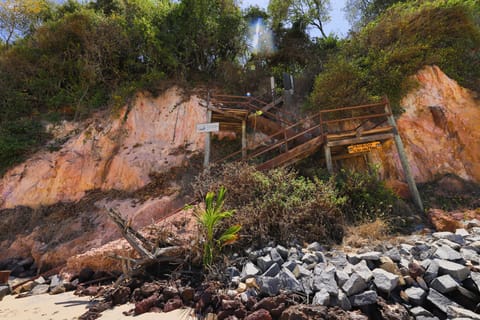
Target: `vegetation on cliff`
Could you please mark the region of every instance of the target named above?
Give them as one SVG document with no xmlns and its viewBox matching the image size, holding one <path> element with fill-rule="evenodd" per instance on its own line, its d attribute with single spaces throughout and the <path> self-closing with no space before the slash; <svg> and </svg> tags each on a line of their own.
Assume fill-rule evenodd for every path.
<svg viewBox="0 0 480 320">
<path fill-rule="evenodd" d="M 0 155 L 0 173 L 44 142 L 42 120 L 81 119 L 100 107 L 119 107 L 138 89 L 156 91 L 164 80 L 212 82 L 217 81 L 228 90 L 240 93 L 257 89 L 264 76 L 275 75 L 279 80 L 284 71 L 296 75 L 296 89 L 299 96 L 310 97 L 308 105 L 313 110 L 375 100 L 384 95 L 389 96 L 397 112 L 401 111 L 399 103 L 401 96 L 414 85 L 408 78 L 425 65 L 436 64 L 452 78 L 469 88 L 478 89 L 480 74 L 480 9 L 478 1 L 443 0 L 423 1 L 373 0 L 367 1 L 349 0 L 347 9 L 354 26 L 352 33 L 344 40 L 323 33 L 323 23 L 329 19 L 329 1 L 271 1 L 267 12 L 255 6 L 242 11 L 235 0 L 174 1 L 168 0 L 101 0 L 82 3 L 72 0 L 57 4 L 43 0 L 10 0 L 0 3 Z M 266 34 L 273 34 L 272 41 L 260 38 L 257 44 L 263 50 L 251 50 L 254 45 L 248 38 L 252 23 L 257 27 L 259 17 Z M 312 27 L 320 30 L 319 38 L 308 34 Z"/>
</svg>

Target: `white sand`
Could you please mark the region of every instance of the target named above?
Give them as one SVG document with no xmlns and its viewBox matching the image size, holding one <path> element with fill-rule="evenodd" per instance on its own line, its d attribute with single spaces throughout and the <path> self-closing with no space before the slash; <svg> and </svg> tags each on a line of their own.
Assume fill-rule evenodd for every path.
<svg viewBox="0 0 480 320">
<path fill-rule="evenodd" d="M 87 297 L 74 296 L 72 292 L 55 295 L 50 295 L 46 294 L 26 297 L 17 299 L 13 296 L 9 295 L 5 297 L 0 302 L 0 319 L 4 320 L 69 320 L 78 319 L 78 317 L 87 311 L 87 307 L 91 299 Z M 134 304 L 126 304 L 113 309 L 104 311 L 100 319 L 105 320 L 132 319 L 148 320 L 152 319 L 159 320 L 183 320 L 196 319 L 191 316 L 193 310 L 189 309 L 182 309 L 167 313 L 148 313 L 133 317 L 129 317 L 122 314 L 123 311 L 127 311 L 133 308 Z"/>
</svg>

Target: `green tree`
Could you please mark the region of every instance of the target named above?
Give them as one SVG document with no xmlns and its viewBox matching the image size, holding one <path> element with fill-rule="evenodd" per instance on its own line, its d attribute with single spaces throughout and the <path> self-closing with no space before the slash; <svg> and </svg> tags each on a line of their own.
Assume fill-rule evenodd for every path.
<svg viewBox="0 0 480 320">
<path fill-rule="evenodd" d="M 324 24 L 330 20 L 329 12 L 330 8 L 330 0 L 270 0 L 268 7 L 269 14 L 271 15 L 274 28 L 277 29 L 283 24 L 293 24 L 297 23 L 304 25 L 305 29 L 308 26 L 312 26 L 318 30 L 325 39 L 327 36 L 324 30 Z"/>
<path fill-rule="evenodd" d="M 0 2 L 0 35 L 6 46 L 10 46 L 12 41 L 24 35 L 37 25 L 40 19 L 41 12 L 46 9 L 48 4 L 46 0 L 4 0 Z"/>
<path fill-rule="evenodd" d="M 406 2 L 409 0 L 347 0 L 345 6 L 344 10 L 347 18 L 354 30 L 358 30 L 362 27 L 374 20 L 384 12 L 391 6 L 396 3 Z"/>
</svg>

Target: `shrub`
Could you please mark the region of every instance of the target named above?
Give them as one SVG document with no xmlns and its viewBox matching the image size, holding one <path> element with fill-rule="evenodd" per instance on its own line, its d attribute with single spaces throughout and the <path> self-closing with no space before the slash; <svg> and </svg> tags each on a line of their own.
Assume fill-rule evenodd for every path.
<svg viewBox="0 0 480 320">
<path fill-rule="evenodd" d="M 480 21 L 479 17 L 480 5 L 478 1 L 464 1 L 456 0 L 450 1 L 437 0 L 433 1 L 415 1 L 394 5 L 375 21 L 368 25 L 344 44 L 339 55 L 332 57 L 331 61 L 326 67 L 325 73 L 318 76 L 311 98 L 312 102 L 318 109 L 335 103 L 339 106 L 349 103 L 354 104 L 358 101 L 348 101 L 353 97 L 360 101 L 366 97 L 371 100 L 375 100 L 384 95 L 388 95 L 395 113 L 401 112 L 400 99 L 415 85 L 410 77 L 427 65 L 437 65 L 449 76 L 468 88 L 478 91 L 480 75 Z"/>
<path fill-rule="evenodd" d="M 378 173 L 376 168 L 371 168 L 371 170 L 364 172 L 357 172 L 349 170 L 341 170 L 336 177 L 336 184 L 340 195 L 344 196 L 346 199 L 342 207 L 347 222 L 358 225 L 359 224 L 373 222 L 379 218 L 384 220 L 389 218 L 394 214 L 393 210 L 397 197 L 392 190 L 388 189 L 382 181 L 378 177 Z"/>
<path fill-rule="evenodd" d="M 210 173 L 203 173 L 198 177 L 194 187 L 198 196 L 203 197 L 208 190 L 212 190 L 223 184 L 229 191 L 229 197 L 225 203 L 226 208 L 236 208 L 236 214 L 231 218 L 232 223 L 242 225 L 241 238 L 238 243 L 244 245 L 262 246 L 272 241 L 276 243 L 288 244 L 296 241 L 305 242 L 320 241 L 326 243 L 338 242 L 342 241 L 344 224 L 342 213 L 338 207 L 343 203 L 343 198 L 338 196 L 331 182 L 324 182 L 317 179 L 308 179 L 297 175 L 296 172 L 285 169 L 274 169 L 267 172 L 257 171 L 254 167 L 244 164 L 235 163 L 211 168 Z"/>
<path fill-rule="evenodd" d="M 197 208 L 195 215 L 199 224 L 203 238 L 203 260 L 204 266 L 208 267 L 211 266 L 221 249 L 226 245 L 234 243 L 238 238 L 238 233 L 241 229 L 241 225 L 233 225 L 221 233 L 220 234 L 219 227 L 224 219 L 233 217 L 234 210 L 223 210 L 226 190 L 224 187 L 220 187 L 218 194 L 215 198 L 215 192 L 208 192 L 205 198 L 204 208 L 202 209 Z"/>
</svg>

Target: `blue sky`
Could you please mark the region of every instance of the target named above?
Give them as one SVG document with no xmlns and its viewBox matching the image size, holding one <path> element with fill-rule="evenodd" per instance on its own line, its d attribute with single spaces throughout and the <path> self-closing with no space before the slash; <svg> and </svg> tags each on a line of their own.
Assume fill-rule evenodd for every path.
<svg viewBox="0 0 480 320">
<path fill-rule="evenodd" d="M 332 10 L 330 13 L 331 17 L 331 21 L 323 26 L 327 34 L 333 33 L 340 37 L 346 36 L 350 27 L 348 22 L 342 9 L 344 8 L 345 4 L 345 0 L 331 0 L 331 6 Z M 257 5 L 262 8 L 267 8 L 269 0 L 242 0 L 242 7 L 247 7 L 251 5 Z"/>
</svg>

